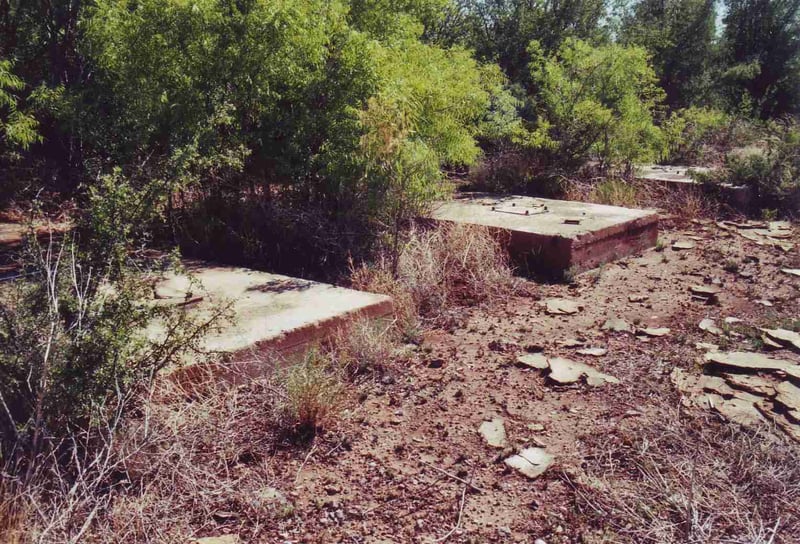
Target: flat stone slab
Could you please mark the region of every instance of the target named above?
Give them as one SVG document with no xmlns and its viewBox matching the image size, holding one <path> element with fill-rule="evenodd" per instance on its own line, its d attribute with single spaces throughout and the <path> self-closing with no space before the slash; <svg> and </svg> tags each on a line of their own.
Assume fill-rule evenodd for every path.
<svg viewBox="0 0 800 544">
<path fill-rule="evenodd" d="M 203 339 L 202 350 L 233 354 L 265 350 L 280 353 L 296 352 L 323 338 L 355 317 L 376 318 L 390 315 L 393 310 L 391 297 L 367 293 L 316 282 L 247 269 L 192 262 L 185 266 L 195 283 L 186 275 L 169 274 L 158 282 L 154 289 L 157 303 L 182 305 L 200 319 L 210 316 L 220 305 L 229 304 L 234 318 L 218 331 L 212 331 Z M 157 325 L 148 332 L 156 338 L 160 331 Z"/>
<path fill-rule="evenodd" d="M 560 274 L 567 270 L 578 272 L 596 267 L 606 262 L 636 253 L 656 244 L 658 229 L 658 214 L 651 210 L 632 209 L 580 202 L 555 200 L 523 196 L 500 196 L 481 193 L 466 193 L 450 201 L 441 203 L 434 208 L 429 217 L 436 221 L 482 225 L 508 234 L 508 245 L 511 255 L 538 272 Z"/>
<path fill-rule="evenodd" d="M 637 179 L 657 181 L 672 183 L 680 183 L 692 185 L 698 182 L 692 177 L 691 172 L 704 173 L 710 173 L 713 169 L 706 167 L 696 167 L 673 165 L 641 165 L 636 167 L 636 172 L 635 176 Z"/>
</svg>

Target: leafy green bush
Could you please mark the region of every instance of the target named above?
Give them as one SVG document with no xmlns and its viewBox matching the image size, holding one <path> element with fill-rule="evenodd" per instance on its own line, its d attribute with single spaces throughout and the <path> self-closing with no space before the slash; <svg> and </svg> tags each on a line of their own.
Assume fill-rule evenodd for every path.
<svg viewBox="0 0 800 544">
<path fill-rule="evenodd" d="M 580 165 L 593 155 L 599 159 L 601 168 L 654 159 L 662 144 L 662 133 L 653 121 L 656 108 L 664 93 L 657 85 L 657 78 L 650 64 L 647 51 L 641 48 L 616 45 L 593 46 L 580 40 L 567 39 L 555 55 L 545 55 L 539 44 L 533 41 L 529 47 L 532 59 L 530 69 L 537 88 L 537 99 L 543 111 L 536 130 L 544 143 L 560 161 Z"/>
<path fill-rule="evenodd" d="M 197 348 L 202 335 L 222 317 L 226 310 L 224 305 L 207 321 L 197 321 L 179 308 L 153 304 L 152 282 L 132 266 L 128 251 L 135 240 L 134 234 L 157 209 L 142 204 L 123 177 L 105 179 L 104 190 L 93 191 L 89 197 L 86 221 L 76 231 L 57 240 L 52 233 L 48 243 L 42 246 L 34 234 L 29 237 L 24 268 L 19 278 L 0 286 L 0 457 L 34 456 L 51 449 L 78 430 L 93 427 L 120 414 L 132 392 L 152 378 L 159 370 L 180 361 L 184 353 Z M 149 338 L 144 331 L 157 319 L 164 332 L 157 338 Z"/>
<path fill-rule="evenodd" d="M 674 111 L 662 127 L 665 138 L 665 159 L 683 164 L 695 164 L 704 159 L 707 151 L 707 147 L 719 146 L 728 138 L 732 120 L 728 115 L 723 112 L 708 108 L 691 107 L 686 109 Z"/>
<path fill-rule="evenodd" d="M 89 107 L 87 130 L 96 148 L 104 149 L 112 164 L 145 166 L 150 178 L 164 180 L 162 187 L 168 196 L 179 192 L 186 213 L 172 215 L 181 220 L 202 211 L 201 223 L 219 223 L 214 238 L 224 232 L 258 252 L 258 245 L 270 246 L 280 233 L 263 229 L 237 230 L 236 216 L 215 215 L 215 210 L 235 210 L 243 201 L 255 214 L 250 224 L 269 223 L 256 218 L 260 209 L 296 210 L 298 216 L 315 214 L 328 231 L 397 234 L 398 226 L 444 190 L 442 168 L 472 164 L 481 153 L 476 141 L 495 96 L 502 91 L 504 79 L 498 69 L 478 65 L 468 50 L 430 45 L 418 39 L 435 3 L 415 2 L 399 5 L 290 0 L 277 3 L 261 0 L 231 4 L 209 0 L 187 3 L 174 0 L 103 0 L 85 11 L 83 51 L 96 68 L 97 103 Z M 183 234 L 197 246 L 206 233 L 183 229 Z"/>
<path fill-rule="evenodd" d="M 767 135 L 764 141 L 765 150 L 741 154 L 731 154 L 727 157 L 725 168 L 719 173 L 713 176 L 713 181 L 727 182 L 739 186 L 748 186 L 755 192 L 756 202 L 760 209 L 776 209 L 792 215 L 800 214 L 800 121 L 788 119 L 769 123 L 767 130 Z"/>
</svg>

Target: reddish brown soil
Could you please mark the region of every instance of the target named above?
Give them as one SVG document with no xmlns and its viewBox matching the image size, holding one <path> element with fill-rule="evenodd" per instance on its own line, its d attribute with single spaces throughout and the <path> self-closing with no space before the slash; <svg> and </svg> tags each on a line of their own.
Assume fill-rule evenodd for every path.
<svg viewBox="0 0 800 544">
<path fill-rule="evenodd" d="M 800 268 L 799 252 L 761 246 L 711 224 L 695 222 L 685 229 L 663 231 L 664 250 L 653 249 L 578 277 L 574 285 L 525 283 L 520 295 L 465 311 L 463 324 L 450 330 L 429 331 L 411 359 L 390 369 L 389 374 L 364 385 L 360 400 L 355 398 L 340 428 L 329 431 L 307 448 L 281 450 L 269 462 L 278 486 L 294 504 L 294 514 L 258 530 L 241 521 L 206 525 L 199 534 L 240 533 L 244 540 L 271 542 L 433 542 L 449 534 L 462 514 L 458 530 L 449 535 L 449 542 L 575 542 L 602 542 L 603 518 L 580 516 L 576 509 L 576 491 L 569 483 L 603 467 L 596 445 L 616 437 L 642 434 L 680 414 L 680 398 L 668 379 L 673 367 L 694 368 L 702 355 L 694 343 L 720 341 L 697 327 L 701 318 L 734 316 L 751 325 L 768 326 L 800 315 L 800 279 L 781 272 L 782 267 Z M 518 368 L 515 356 L 535 349 L 580 360 L 621 379 L 621 384 L 600 387 L 551 385 L 537 370 Z M 503 466 L 504 452 L 486 446 L 477 430 L 482 420 L 495 416 L 503 417 L 512 448 L 543 445 L 556 456 L 555 465 L 534 482 Z M 601 332 L 601 325 L 609 317 L 619 317 L 643 327 L 670 327 L 670 335 L 643 341 L 629 334 Z M 570 298 L 585 303 L 585 310 L 570 316 L 548 316 L 538 301 L 553 297 Z M 692 299 L 688 286 L 718 281 L 723 289 L 719 304 L 711 305 Z M 581 356 L 557 343 L 570 338 L 584 338 L 588 345 L 608 348 L 604 357 Z M 673 240 L 697 237 L 695 250 L 671 250 Z M 726 349 L 747 349 L 751 340 L 744 335 L 731 339 Z M 645 302 L 629 302 L 629 295 L 647 295 Z M 800 361 L 800 357 L 782 350 L 779 356 Z M 794 542 L 789 533 L 774 542 Z M 753 303 L 768 298 L 773 308 Z M 481 491 L 465 487 L 461 480 L 469 481 Z M 431 467 L 438 466 L 459 480 Z M 718 416 L 706 417 L 712 425 Z"/>
</svg>

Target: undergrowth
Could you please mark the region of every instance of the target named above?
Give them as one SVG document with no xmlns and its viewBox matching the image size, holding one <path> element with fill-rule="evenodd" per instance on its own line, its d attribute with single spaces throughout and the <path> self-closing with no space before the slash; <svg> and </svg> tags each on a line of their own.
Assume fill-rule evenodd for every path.
<svg viewBox="0 0 800 544">
<path fill-rule="evenodd" d="M 411 228 L 396 260 L 396 270 L 392 270 L 394 261 L 388 253 L 381 256 L 373 264 L 361 266 L 352 271 L 352 284 L 357 289 L 393 296 L 400 326 L 406 333 L 412 333 L 423 323 L 430 325 L 442 325 L 451 321 L 454 309 L 460 306 L 488 301 L 509 293 L 515 282 L 506 252 L 501 243 L 487 228 L 473 225 L 445 224 L 431 229 Z"/>
</svg>

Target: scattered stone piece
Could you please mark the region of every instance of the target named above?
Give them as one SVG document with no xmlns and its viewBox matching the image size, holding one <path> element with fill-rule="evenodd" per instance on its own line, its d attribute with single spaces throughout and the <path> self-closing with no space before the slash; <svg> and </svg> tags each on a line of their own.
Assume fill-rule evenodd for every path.
<svg viewBox="0 0 800 544">
<path fill-rule="evenodd" d="M 489 421 L 484 421 L 479 428 L 479 432 L 490 447 L 504 449 L 508 444 L 503 420 L 500 418 L 495 418 Z"/>
<path fill-rule="evenodd" d="M 604 348 L 594 347 L 582 349 L 577 350 L 577 354 L 599 357 L 606 355 L 608 351 Z"/>
<path fill-rule="evenodd" d="M 775 387 L 775 390 L 777 394 L 774 399 L 775 401 L 791 411 L 800 411 L 800 387 L 788 381 L 784 381 Z"/>
<path fill-rule="evenodd" d="M 781 349 L 785 346 L 773 340 L 765 334 L 761 334 L 761 339 L 763 343 L 765 348 L 772 350 L 776 350 Z"/>
<path fill-rule="evenodd" d="M 542 370 L 548 369 L 549 365 L 547 357 L 542 352 L 522 355 L 517 357 L 517 363 L 521 366 Z"/>
<path fill-rule="evenodd" d="M 530 479 L 535 479 L 542 475 L 553 463 L 554 459 L 544 448 L 527 448 L 518 453 L 504 460 L 505 464 L 511 468 L 515 469 Z"/>
<path fill-rule="evenodd" d="M 727 373 L 723 373 L 722 376 L 729 385 L 755 395 L 768 397 L 772 397 L 776 395 L 774 382 L 760 376 L 743 374 Z"/>
<path fill-rule="evenodd" d="M 743 391 L 737 391 L 731 388 L 719 377 L 702 375 L 694 375 L 679 368 L 675 368 L 671 374 L 671 381 L 679 391 L 685 395 L 688 404 L 714 410 L 726 419 L 747 426 L 753 426 L 764 422 L 764 418 L 756 407 L 756 403 L 760 402 L 761 398 Z M 722 391 L 724 395 L 717 392 Z"/>
<path fill-rule="evenodd" d="M 540 432 L 544 431 L 545 427 L 543 424 L 535 423 L 530 423 L 526 425 L 527 429 L 533 432 Z"/>
<path fill-rule="evenodd" d="M 650 328 L 638 329 L 637 334 L 642 334 L 649 337 L 662 337 L 668 335 L 671 331 L 671 329 L 661 327 L 663 328 Z"/>
<path fill-rule="evenodd" d="M 610 331 L 615 332 L 632 332 L 632 326 L 626 321 L 620 318 L 611 318 L 606 320 L 602 326 L 602 330 Z"/>
<path fill-rule="evenodd" d="M 619 383 L 618 379 L 612 376 L 602 373 L 590 366 L 583 363 L 563 358 L 555 357 L 548 360 L 550 367 L 550 374 L 547 376 L 552 380 L 560 384 L 571 384 L 576 382 L 586 375 L 587 384 L 591 386 L 599 386 L 605 383 Z"/>
<path fill-rule="evenodd" d="M 695 243 L 691 241 L 687 240 L 678 240 L 671 245 L 672 249 L 677 251 L 682 250 L 690 250 L 695 248 Z"/>
<path fill-rule="evenodd" d="M 765 419 L 756 407 L 756 403 L 759 399 L 741 398 L 736 397 L 729 399 L 723 399 L 720 401 L 714 402 L 711 408 L 729 421 L 748 427 L 755 427 L 765 423 Z"/>
<path fill-rule="evenodd" d="M 715 351 L 719 350 L 719 345 L 711 343 L 699 342 L 698 341 L 695 345 L 696 349 L 697 349 L 705 351 Z"/>
<path fill-rule="evenodd" d="M 767 402 L 756 403 L 757 409 L 767 418 L 774 423 L 786 433 L 789 437 L 798 442 L 800 442 L 800 426 L 790 421 L 782 415 L 778 414 L 771 410 L 771 406 Z"/>
<path fill-rule="evenodd" d="M 784 373 L 790 378 L 800 382 L 800 365 L 795 365 L 790 367 L 783 370 Z"/>
<path fill-rule="evenodd" d="M 569 299 L 553 298 L 545 301 L 546 313 L 553 315 L 571 315 L 576 313 L 583 309 L 583 304 Z"/>
<path fill-rule="evenodd" d="M 239 536 L 234 534 L 228 534 L 224 535 L 210 537 L 198 538 L 193 541 L 194 544 L 239 544 L 240 542 Z"/>
<path fill-rule="evenodd" d="M 704 318 L 706 319 L 701 320 L 699 324 L 699 328 L 704 331 L 708 332 L 715 335 L 722 335 L 723 331 L 716 325 L 715 321 L 709 318 Z"/>
<path fill-rule="evenodd" d="M 785 268 L 780 271 L 782 272 L 791 275 L 795 276 L 800 277 L 800 269 L 795 269 Z"/>
<path fill-rule="evenodd" d="M 585 342 L 581 340 L 573 338 L 568 339 L 557 342 L 559 346 L 569 348 L 581 347 L 585 345 Z"/>
<path fill-rule="evenodd" d="M 773 303 L 768 300 L 764 299 L 760 299 L 762 300 L 757 300 L 753 302 L 756 304 L 758 304 L 767 307 L 772 307 L 773 305 Z"/>
<path fill-rule="evenodd" d="M 761 329 L 769 338 L 778 343 L 792 348 L 800 352 L 800 333 L 794 331 L 778 328 L 780 329 Z"/>
<path fill-rule="evenodd" d="M 762 370 L 766 371 L 777 370 L 785 370 L 797 365 L 789 361 L 771 358 L 763 354 L 751 352 L 717 352 L 708 352 L 704 357 L 707 363 L 706 364 L 712 363 L 721 366 L 738 370 Z"/>
<path fill-rule="evenodd" d="M 720 288 L 715 286 L 709 285 L 695 285 L 690 287 L 690 292 L 696 297 L 709 301 L 716 301 L 720 292 L 721 292 Z"/>
<path fill-rule="evenodd" d="M 740 323 L 743 321 L 741 319 L 734 317 L 725 317 L 723 321 L 727 324 L 735 324 Z"/>
<path fill-rule="evenodd" d="M 649 296 L 645 295 L 629 295 L 628 300 L 633 303 L 636 303 L 643 302 L 649 299 Z"/>
</svg>

